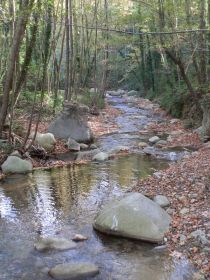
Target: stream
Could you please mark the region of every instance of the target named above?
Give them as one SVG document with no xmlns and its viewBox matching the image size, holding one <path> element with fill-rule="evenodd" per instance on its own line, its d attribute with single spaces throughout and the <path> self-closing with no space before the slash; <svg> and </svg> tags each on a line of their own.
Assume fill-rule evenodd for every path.
<svg viewBox="0 0 210 280">
<path fill-rule="evenodd" d="M 85 165 L 76 165 L 69 167 L 57 168 L 47 171 L 35 171 L 31 174 L 25 175 L 12 175 L 4 182 L 0 183 L 0 280 L 48 280 L 52 279 L 47 273 L 50 268 L 60 263 L 86 261 L 94 263 L 99 267 L 101 273 L 93 279 L 100 280 L 188 280 L 192 279 L 193 268 L 186 259 L 176 260 L 170 257 L 166 251 L 154 250 L 155 245 L 131 240 L 103 235 L 93 230 L 92 225 L 94 218 L 103 204 L 112 199 L 123 195 L 127 189 L 136 184 L 137 180 L 164 168 L 173 160 L 170 155 L 171 151 L 159 152 L 157 157 L 148 157 L 136 148 L 139 141 L 148 141 L 149 135 L 141 135 L 140 131 L 148 124 L 153 121 L 162 121 L 161 117 L 152 113 L 148 110 L 139 109 L 125 98 L 109 97 L 108 101 L 115 107 L 121 109 L 123 113 L 115 119 L 119 126 L 119 132 L 104 136 L 97 140 L 97 145 L 104 151 L 109 151 L 118 146 L 128 146 L 132 153 L 126 156 L 118 157 L 102 163 L 91 162 Z M 36 252 L 33 245 L 40 236 L 56 236 L 71 239 L 77 232 L 88 237 L 87 241 L 78 243 L 76 249 L 64 251 Z M 183 155 L 183 151 L 175 152 L 178 158 Z"/>
</svg>

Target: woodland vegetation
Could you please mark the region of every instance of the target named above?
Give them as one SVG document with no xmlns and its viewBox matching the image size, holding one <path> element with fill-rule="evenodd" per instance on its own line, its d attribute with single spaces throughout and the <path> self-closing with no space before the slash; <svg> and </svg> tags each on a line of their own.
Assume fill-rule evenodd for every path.
<svg viewBox="0 0 210 280">
<path fill-rule="evenodd" d="M 121 88 L 129 90 L 137 90 L 142 97 L 157 99 L 164 108 L 175 117 L 185 117 L 188 121 L 188 125 L 200 125 L 202 118 L 201 103 L 208 97 L 210 64 L 210 33 L 209 29 L 210 19 L 210 1 L 202 0 L 198 1 L 186 0 L 144 0 L 78 0 L 2 0 L 0 6 L 0 134 L 2 135 L 6 124 L 10 128 L 7 137 L 11 136 L 16 124 L 16 115 L 26 109 L 30 112 L 29 125 L 29 131 L 32 120 L 36 119 L 37 125 L 45 111 L 54 113 L 61 108 L 63 100 L 78 100 L 89 105 L 103 107 L 104 90 Z M 90 95 L 89 88 L 96 88 L 95 93 Z"/>
</svg>

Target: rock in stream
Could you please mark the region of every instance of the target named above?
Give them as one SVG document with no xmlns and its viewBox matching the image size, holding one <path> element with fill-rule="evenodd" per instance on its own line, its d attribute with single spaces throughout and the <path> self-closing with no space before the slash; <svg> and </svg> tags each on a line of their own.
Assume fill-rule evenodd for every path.
<svg viewBox="0 0 210 280">
<path fill-rule="evenodd" d="M 51 237 L 43 237 L 34 244 L 34 247 L 39 251 L 51 250 L 52 249 L 60 250 L 75 249 L 77 245 L 76 244 L 75 242 L 63 238 Z"/>
<path fill-rule="evenodd" d="M 162 241 L 164 237 L 164 233 L 168 230 L 171 219 L 165 210 L 164 210 L 156 203 L 139 193 L 134 193 L 128 195 L 124 198 L 118 201 L 114 201 L 107 204 L 102 210 L 96 218 L 93 227 L 98 230 L 104 233 L 125 237 L 141 240 L 148 241 L 154 243 Z"/>
<path fill-rule="evenodd" d="M 98 267 L 93 264 L 89 263 L 66 263 L 64 264 L 59 264 L 57 265 L 49 271 L 49 275 L 56 279 L 71 280 L 76 280 L 87 279 L 87 277 L 92 277 L 96 276 L 99 272 L 99 271 Z"/>
</svg>

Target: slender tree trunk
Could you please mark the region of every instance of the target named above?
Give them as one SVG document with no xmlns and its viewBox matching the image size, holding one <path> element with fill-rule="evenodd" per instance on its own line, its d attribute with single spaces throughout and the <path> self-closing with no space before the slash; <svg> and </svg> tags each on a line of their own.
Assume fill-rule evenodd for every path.
<svg viewBox="0 0 210 280">
<path fill-rule="evenodd" d="M 69 27 L 69 0 L 65 0 L 65 26 L 66 32 L 65 30 L 66 42 L 66 63 L 65 61 L 66 66 L 66 70 L 65 85 L 65 100 L 68 100 L 69 96 L 69 89 L 70 69 L 70 53 L 69 34 L 70 36 Z"/>
<path fill-rule="evenodd" d="M 104 56 L 104 67 L 102 77 L 102 94 L 104 97 L 105 90 L 107 85 L 108 69 L 109 50 L 108 39 L 109 41 L 108 27 L 109 23 L 108 22 L 108 1 L 106 0 L 104 0 L 105 19 L 105 30 L 106 28 L 105 39 Z"/>
<path fill-rule="evenodd" d="M 18 59 L 20 47 L 22 42 L 28 20 L 34 1 L 34 0 L 28 1 L 30 0 L 25 0 L 24 3 L 22 12 L 18 19 L 14 36 L 10 53 L 8 59 L 8 67 L 7 72 L 5 77 L 5 81 L 3 91 L 2 105 L 0 113 L 0 135 L 2 135 L 3 127 L 6 119 L 9 102 L 9 95 L 12 88 L 13 80 L 15 72 L 15 65 Z"/>
<path fill-rule="evenodd" d="M 95 38 L 94 55 L 94 83 L 95 93 L 97 89 L 97 47 L 98 31 L 98 22 L 97 17 L 98 5 L 97 0 L 95 0 L 95 9 L 94 13 L 95 21 Z"/>
<path fill-rule="evenodd" d="M 36 38 L 38 27 L 38 16 L 37 13 L 34 17 L 34 23 L 32 27 L 31 33 L 31 37 L 28 46 L 27 46 L 24 60 L 21 71 L 18 78 L 14 94 L 14 106 L 15 106 L 19 97 L 21 89 L 26 79 L 28 71 L 29 65 L 30 64 L 33 51 L 36 42 Z"/>
<path fill-rule="evenodd" d="M 185 71 L 184 65 L 183 64 L 180 58 L 176 57 L 177 56 L 172 53 L 172 52 L 167 49 L 165 51 L 166 53 L 177 66 L 179 67 L 180 73 L 190 93 L 193 97 L 196 97 L 193 87 Z"/>
<path fill-rule="evenodd" d="M 207 80 L 207 71 L 206 73 L 207 67 L 207 62 L 206 55 L 204 50 L 206 49 L 206 45 L 205 32 L 200 32 L 199 40 L 200 44 L 200 50 L 201 48 L 200 55 L 200 70 L 201 76 L 200 74 L 201 82 L 201 89 L 206 86 L 205 85 Z M 205 29 L 206 27 L 205 16 L 206 10 L 205 5 L 206 7 L 206 1 L 204 0 L 200 0 L 200 29 Z"/>
<path fill-rule="evenodd" d="M 69 29 L 70 51 L 70 55 L 69 60 L 70 58 L 69 64 L 70 62 L 69 69 L 69 77 L 70 81 L 69 88 L 69 93 L 68 100 L 71 100 L 72 96 L 73 85 L 74 73 L 74 61 L 73 63 L 74 52 L 73 31 L 73 5 L 72 0 L 69 0 Z"/>
</svg>

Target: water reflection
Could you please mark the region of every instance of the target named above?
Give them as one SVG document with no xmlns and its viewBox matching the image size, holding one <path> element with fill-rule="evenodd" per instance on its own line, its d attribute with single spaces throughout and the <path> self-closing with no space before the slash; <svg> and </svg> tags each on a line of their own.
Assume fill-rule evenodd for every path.
<svg viewBox="0 0 210 280">
<path fill-rule="evenodd" d="M 7 218 L 12 221 L 14 221 L 16 217 L 16 212 L 13 206 L 13 202 L 12 202 L 11 198 L 7 197 L 5 194 L 3 189 L 1 187 L 0 189 L 0 217 L 8 219 Z"/>
<path fill-rule="evenodd" d="M 153 168 L 159 169 L 165 166 L 166 162 L 152 161 L 139 155 L 131 155 L 100 164 L 92 163 L 81 166 L 74 166 L 46 171 L 36 171 L 33 175 L 23 176 L 12 176 L 0 186 L 0 209 L 1 217 L 0 229 L 1 233 L 0 246 L 0 266 L 1 280 L 29 279 L 34 280 L 50 280 L 44 267 L 51 267 L 58 263 L 70 261 L 90 261 L 99 265 L 101 273 L 94 279 L 101 280 L 115 279 L 148 280 L 161 280 L 165 279 L 175 280 L 177 275 L 184 280 L 185 274 L 190 275 L 191 270 L 185 262 L 175 266 L 165 254 L 155 253 L 151 250 L 154 246 L 147 244 L 114 237 L 109 237 L 96 233 L 92 228 L 92 222 L 99 208 L 108 200 L 122 195 L 126 188 L 132 185 L 137 178 L 150 174 Z M 41 235 L 56 235 L 69 238 L 75 233 L 80 233 L 89 236 L 89 240 L 78 245 L 78 249 L 64 252 L 54 252 L 43 254 L 35 252 L 33 246 L 34 241 Z"/>
</svg>

